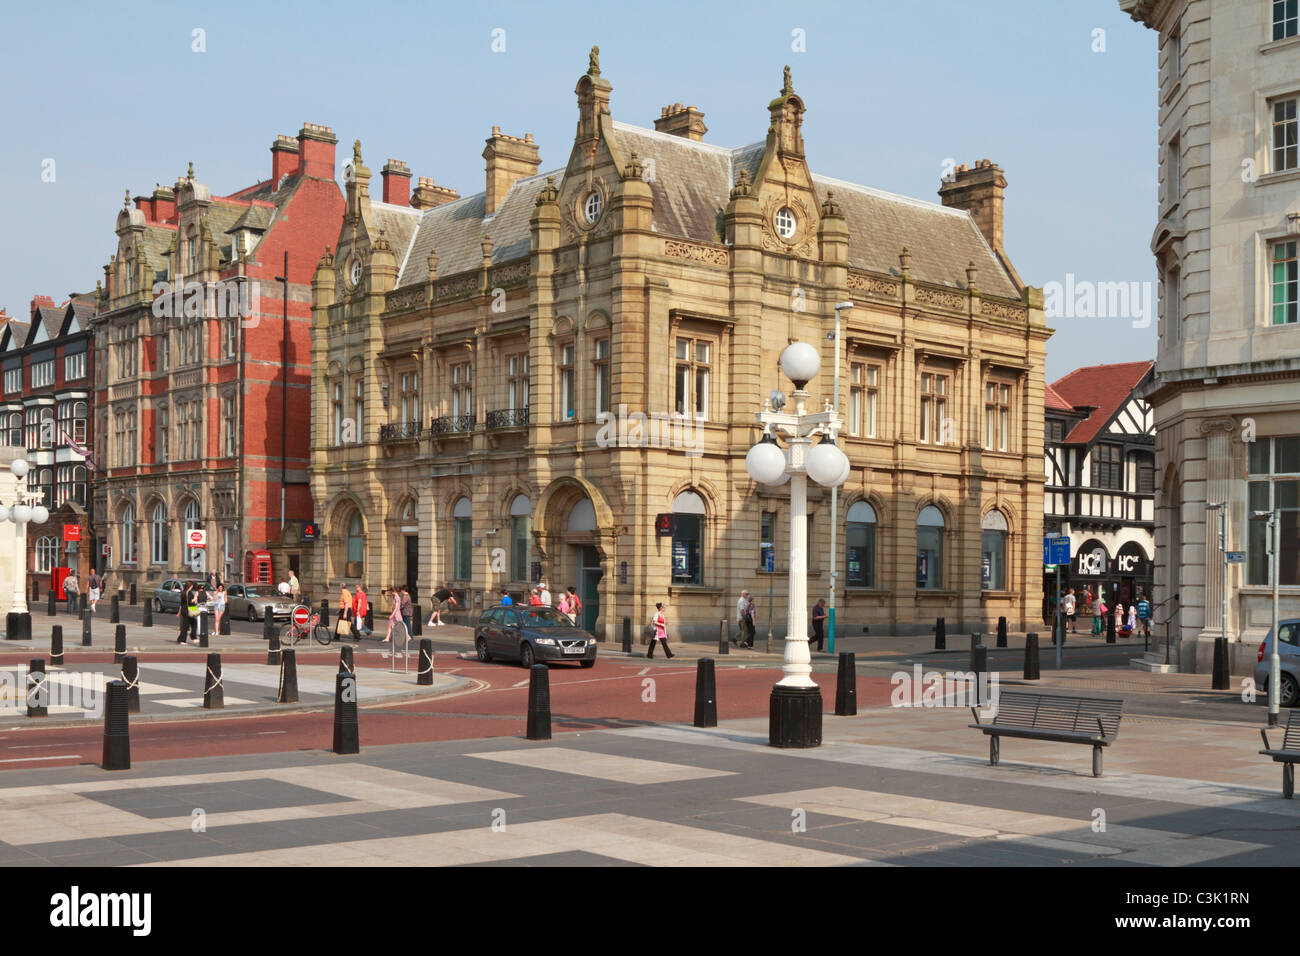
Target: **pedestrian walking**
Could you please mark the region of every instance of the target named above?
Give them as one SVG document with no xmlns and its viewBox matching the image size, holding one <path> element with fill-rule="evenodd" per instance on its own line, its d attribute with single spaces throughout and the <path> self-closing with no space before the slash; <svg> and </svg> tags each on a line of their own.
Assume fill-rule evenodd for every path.
<svg viewBox="0 0 1300 956">
<path fill-rule="evenodd" d="M 387 621 L 388 625 L 386 635 L 382 643 L 390 642 L 394 627 L 404 624 L 401 612 L 402 605 L 400 592 L 394 585 L 388 592 L 392 605 Z"/>
<path fill-rule="evenodd" d="M 227 596 L 225 587 L 223 583 L 217 583 L 212 601 L 214 609 L 214 623 L 217 633 L 220 633 L 221 622 L 227 610 Z"/>
<path fill-rule="evenodd" d="M 743 647 L 749 639 L 747 630 L 748 622 L 749 590 L 743 590 L 736 607 L 736 615 L 738 635 L 732 638 L 732 643 Z"/>
<path fill-rule="evenodd" d="M 1141 596 L 1137 604 L 1137 618 L 1141 623 L 1144 639 L 1150 640 L 1150 621 L 1152 614 L 1152 607 L 1150 602 L 1145 596 Z"/>
<path fill-rule="evenodd" d="M 540 587 L 535 587 L 530 591 L 529 604 L 531 606 L 542 606 L 541 592 Z"/>
<path fill-rule="evenodd" d="M 1122 631 L 1124 620 L 1123 616 L 1124 610 L 1124 606 L 1121 602 L 1117 602 L 1114 611 L 1114 620 L 1116 631 Z"/>
<path fill-rule="evenodd" d="M 443 612 L 458 604 L 455 598 L 450 582 L 446 582 L 443 587 L 433 593 L 431 601 L 432 609 L 428 626 L 445 626 L 441 616 Z M 501 593 L 505 594 L 504 588 Z"/>
<path fill-rule="evenodd" d="M 354 598 L 354 631 L 357 640 L 370 636 L 372 630 L 367 627 L 366 619 L 370 609 L 368 595 L 363 584 L 358 584 L 356 594 Z"/>
<path fill-rule="evenodd" d="M 570 618 L 570 608 L 568 591 L 561 592 L 559 600 L 556 607 L 559 612 L 564 615 L 566 619 Z"/>
<path fill-rule="evenodd" d="M 751 594 L 747 600 L 745 616 L 746 624 L 747 639 L 743 646 L 753 649 L 754 645 L 756 630 L 755 624 L 757 605 Z"/>
<path fill-rule="evenodd" d="M 75 570 L 72 570 L 64 580 L 63 585 L 68 605 L 68 613 L 76 613 L 79 594 L 79 581 Z"/>
<path fill-rule="evenodd" d="M 814 638 L 816 642 L 818 652 L 822 652 L 824 643 L 824 628 L 828 615 L 825 598 L 820 598 L 814 608 L 812 614 L 812 625 Z"/>
<path fill-rule="evenodd" d="M 180 621 L 180 628 L 176 643 L 181 644 L 185 643 L 198 644 L 195 621 L 199 612 L 197 604 L 197 593 L 192 582 L 186 582 L 181 594 L 178 610 L 178 617 Z"/>
<path fill-rule="evenodd" d="M 301 603 L 301 586 L 295 572 L 291 569 L 288 581 L 291 595 L 295 604 Z"/>
<path fill-rule="evenodd" d="M 289 582 L 286 580 L 282 580 L 277 586 L 277 592 L 284 597 L 289 597 L 291 594 L 291 588 Z"/>
<path fill-rule="evenodd" d="M 409 590 L 409 586 L 403 584 L 400 594 L 401 614 L 409 638 L 411 631 L 411 623 L 413 611 L 413 602 Z"/>
<path fill-rule="evenodd" d="M 91 613 L 95 613 L 100 596 L 103 583 L 103 579 L 97 574 L 95 568 L 92 566 L 87 581 L 88 592 L 87 590 L 88 606 Z"/>
<path fill-rule="evenodd" d="M 500 602 L 501 606 L 512 606 L 514 602 L 512 598 L 506 589 L 503 587 L 500 591 Z"/>
<path fill-rule="evenodd" d="M 1064 597 L 1062 604 L 1063 610 L 1065 617 L 1065 630 L 1068 632 L 1074 632 L 1077 612 L 1077 598 L 1074 589 L 1070 588 Z"/>
<path fill-rule="evenodd" d="M 647 653 L 647 658 L 653 658 L 656 641 L 661 641 L 666 658 L 670 659 L 674 656 L 667 642 L 666 623 L 666 617 L 663 603 L 656 603 L 656 612 L 652 619 L 652 625 L 655 633 L 651 639 Z"/>
<path fill-rule="evenodd" d="M 545 581 L 540 584 L 540 590 L 539 592 L 543 606 L 552 606 L 552 596 Z"/>
<path fill-rule="evenodd" d="M 577 626 L 578 615 L 582 608 L 582 603 L 578 595 L 574 586 L 567 587 L 569 606 L 568 614 L 572 623 Z"/>
</svg>

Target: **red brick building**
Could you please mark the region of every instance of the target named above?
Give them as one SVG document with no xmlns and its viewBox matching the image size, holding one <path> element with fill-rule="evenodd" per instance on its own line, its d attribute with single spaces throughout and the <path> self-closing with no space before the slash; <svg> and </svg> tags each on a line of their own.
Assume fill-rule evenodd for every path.
<svg viewBox="0 0 1300 956">
<path fill-rule="evenodd" d="M 335 137 L 329 128 L 306 123 L 296 138 L 280 135 L 272 145 L 269 178 L 226 196 L 216 196 L 190 172 L 173 186 L 127 199 L 116 220 L 117 251 L 108 265 L 96 326 L 94 529 L 109 551 L 106 565 L 120 587 L 136 581 L 145 594 L 165 578 L 216 572 L 224 579 L 243 580 L 246 556 L 267 551 L 277 580 L 300 563 L 304 525 L 314 518 L 308 485 L 311 279 L 321 252 L 338 238 L 344 202 L 335 180 Z M 188 547 L 189 531 L 205 531 L 205 547 Z"/>
<path fill-rule="evenodd" d="M 88 456 L 93 439 L 90 414 L 94 356 L 91 324 L 95 310 L 95 294 L 75 296 L 58 305 L 49 296 L 34 296 L 28 322 L 10 318 L 0 332 L 0 428 L 6 445 L 21 447 L 30 466 L 27 479 L 29 491 L 42 493 L 41 502 L 51 513 L 44 524 L 27 523 L 27 557 L 28 593 L 33 579 L 39 582 L 42 593 L 62 579 L 64 568 L 84 568 L 91 554 Z M 64 541 L 63 526 L 77 526 L 78 540 Z"/>
</svg>

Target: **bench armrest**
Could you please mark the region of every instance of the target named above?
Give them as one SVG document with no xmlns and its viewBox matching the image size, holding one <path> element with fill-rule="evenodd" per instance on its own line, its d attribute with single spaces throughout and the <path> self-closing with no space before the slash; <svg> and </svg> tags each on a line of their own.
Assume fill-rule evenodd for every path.
<svg viewBox="0 0 1300 956">
<path fill-rule="evenodd" d="M 970 707 L 971 711 L 977 725 L 981 724 L 979 717 L 978 710 L 974 707 Z M 1266 745 L 1267 747 L 1267 740 Z"/>
<path fill-rule="evenodd" d="M 1104 738 L 1106 738 L 1106 733 L 1102 719 L 1100 715 L 1096 715 L 1095 718 L 1097 722 L 1099 730 L 1100 735 Z"/>
<path fill-rule="evenodd" d="M 1259 728 L 1260 732 L 1263 742 L 1265 749 L 1272 749 L 1269 741 L 1267 735 L 1265 728 Z"/>
</svg>

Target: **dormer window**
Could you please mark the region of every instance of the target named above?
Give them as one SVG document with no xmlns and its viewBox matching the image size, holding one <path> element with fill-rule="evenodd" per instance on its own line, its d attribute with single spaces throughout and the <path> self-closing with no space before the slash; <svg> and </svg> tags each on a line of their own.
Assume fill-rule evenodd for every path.
<svg viewBox="0 0 1300 956">
<path fill-rule="evenodd" d="M 796 231 L 797 221 L 793 211 L 788 207 L 782 207 L 776 214 L 774 221 L 775 228 L 779 236 L 783 239 L 788 240 L 792 239 Z"/>
</svg>

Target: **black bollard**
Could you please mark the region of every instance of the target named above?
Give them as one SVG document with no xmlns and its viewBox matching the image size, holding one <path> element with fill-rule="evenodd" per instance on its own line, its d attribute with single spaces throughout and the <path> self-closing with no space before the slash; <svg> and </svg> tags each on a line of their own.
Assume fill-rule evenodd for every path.
<svg viewBox="0 0 1300 956">
<path fill-rule="evenodd" d="M 987 648 L 981 645 L 972 650 L 971 670 L 975 676 L 975 686 L 973 696 L 979 706 L 986 704 L 988 695 L 981 690 L 984 685 L 984 675 L 988 673 L 987 654 Z"/>
<path fill-rule="evenodd" d="M 86 613 L 83 605 L 81 618 L 82 624 L 82 647 L 88 647 L 92 646 L 92 620 L 90 615 Z"/>
<path fill-rule="evenodd" d="M 127 688 L 123 681 L 111 681 L 106 684 L 105 727 L 103 746 L 102 768 L 109 771 L 130 769 L 129 721 L 127 702 Z"/>
<path fill-rule="evenodd" d="M 272 607 L 268 605 L 265 609 L 263 621 L 263 639 L 270 640 L 273 636 L 278 637 L 278 632 L 275 627 Z"/>
<path fill-rule="evenodd" d="M 1008 646 L 1007 641 L 1007 622 L 1005 616 L 1000 616 L 998 620 L 997 630 L 996 647 L 1001 648 L 1005 648 Z"/>
<path fill-rule="evenodd" d="M 277 703 L 295 703 L 299 701 L 296 670 L 296 653 L 294 649 L 289 648 L 280 650 L 280 673 Z"/>
<path fill-rule="evenodd" d="M 421 636 L 423 626 L 421 606 L 417 603 L 412 605 L 412 615 L 411 632 L 412 636 Z"/>
<path fill-rule="evenodd" d="M 6 616 L 6 640 L 31 640 L 31 620 L 30 613 L 24 612 L 8 612 Z"/>
<path fill-rule="evenodd" d="M 528 700 L 527 729 L 526 736 L 528 740 L 551 740 L 551 720 L 548 670 L 546 664 L 536 664 L 531 668 Z"/>
<path fill-rule="evenodd" d="M 835 716 L 851 716 L 857 714 L 856 691 L 856 677 L 855 656 L 854 652 L 839 652 L 838 657 L 838 668 L 835 712 Z"/>
<path fill-rule="evenodd" d="M 319 616 L 319 626 L 330 627 L 330 622 L 329 615 L 330 611 L 328 601 L 324 599 L 321 602 Z"/>
<path fill-rule="evenodd" d="M 33 603 L 39 602 L 39 580 L 33 577 L 32 585 L 31 599 Z"/>
<path fill-rule="evenodd" d="M 120 622 L 120 599 L 118 595 L 114 595 L 111 599 L 110 606 L 110 623 L 116 624 Z"/>
<path fill-rule="evenodd" d="M 1026 637 L 1023 673 L 1023 680 L 1038 680 L 1040 677 L 1038 636 L 1037 632 L 1029 632 Z"/>
<path fill-rule="evenodd" d="M 417 685 L 432 685 L 434 673 L 433 644 L 431 638 L 422 638 L 419 643 L 419 668 L 417 674 Z"/>
<path fill-rule="evenodd" d="M 222 684 L 222 672 L 221 657 L 219 653 L 209 653 L 207 657 L 204 691 L 203 709 L 224 709 L 224 692 Z"/>
<path fill-rule="evenodd" d="M 350 646 L 342 646 L 340 649 L 340 660 L 339 665 L 340 671 L 345 671 L 348 673 L 353 673 L 355 668 L 354 657 L 354 648 Z"/>
<path fill-rule="evenodd" d="M 728 621 L 724 618 L 720 622 L 718 649 L 718 653 L 721 655 L 729 654 Z"/>
<path fill-rule="evenodd" d="M 373 605 L 367 605 L 367 610 L 364 619 L 364 623 L 365 627 L 368 632 L 373 632 L 374 628 L 373 615 Z"/>
<path fill-rule="evenodd" d="M 151 628 L 153 625 L 153 602 L 147 599 L 144 603 L 142 613 L 142 626 Z"/>
<path fill-rule="evenodd" d="M 631 618 L 624 616 L 622 624 L 622 648 L 624 653 L 631 653 L 632 645 Z"/>
<path fill-rule="evenodd" d="M 270 636 L 268 642 L 268 650 L 267 665 L 278 666 L 280 663 L 281 647 L 278 633 L 274 632 Z"/>
<path fill-rule="evenodd" d="M 135 655 L 128 655 L 123 658 L 120 677 L 127 689 L 127 708 L 129 713 L 140 713 L 139 674 L 138 661 Z"/>
<path fill-rule="evenodd" d="M 125 625 L 119 624 L 115 627 L 114 644 L 114 663 L 121 663 L 125 655 L 126 649 L 126 632 Z"/>
<path fill-rule="evenodd" d="M 935 642 L 934 649 L 939 650 L 946 650 L 946 625 L 944 617 L 939 617 L 936 622 L 935 631 Z"/>
<path fill-rule="evenodd" d="M 972 632 L 970 640 L 970 648 L 973 653 L 976 648 L 982 645 L 982 632 Z"/>
<path fill-rule="evenodd" d="M 697 663 L 697 675 L 695 693 L 694 726 L 700 728 L 717 727 L 717 709 L 716 678 L 714 661 L 709 658 L 700 658 Z"/>
<path fill-rule="evenodd" d="M 56 595 L 54 590 L 50 590 L 48 593 L 47 616 L 53 617 L 57 615 L 57 608 Z"/>
<path fill-rule="evenodd" d="M 343 755 L 359 753 L 359 740 L 357 707 L 356 674 L 341 670 L 336 675 L 336 690 L 333 729 L 333 753 Z"/>
<path fill-rule="evenodd" d="M 52 628 L 51 645 L 51 666 L 63 666 L 64 662 L 63 630 L 61 625 L 54 625 Z"/>
<path fill-rule="evenodd" d="M 30 659 L 27 677 L 27 717 L 43 717 L 48 716 L 48 703 L 50 695 L 49 691 L 47 670 L 43 658 Z"/>
<path fill-rule="evenodd" d="M 1229 665 L 1229 654 L 1228 641 L 1226 637 L 1217 637 L 1214 642 L 1214 651 L 1212 689 L 1217 690 L 1228 690 L 1230 686 Z"/>
<path fill-rule="evenodd" d="M 202 610 L 196 620 L 196 625 L 199 631 L 198 638 L 200 647 L 205 648 L 209 647 L 209 639 L 212 629 L 212 613 L 206 610 Z"/>
<path fill-rule="evenodd" d="M 137 586 L 134 581 L 130 584 L 129 591 L 129 604 L 134 607 L 137 603 Z"/>
<path fill-rule="evenodd" d="M 1106 635 L 1105 642 L 1109 644 L 1116 644 L 1116 634 L 1115 623 L 1113 613 L 1107 613 L 1106 618 Z M 1064 633 L 1062 630 L 1062 644 L 1064 644 Z"/>
<path fill-rule="evenodd" d="M 229 606 L 227 605 L 224 613 L 222 613 L 218 627 L 218 636 L 228 636 L 231 634 L 230 625 L 230 619 Z"/>
</svg>

